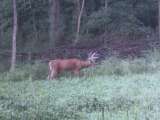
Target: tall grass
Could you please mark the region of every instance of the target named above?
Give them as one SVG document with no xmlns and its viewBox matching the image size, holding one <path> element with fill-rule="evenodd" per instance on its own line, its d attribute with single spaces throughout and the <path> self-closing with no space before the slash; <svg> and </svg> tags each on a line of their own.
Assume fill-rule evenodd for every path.
<svg viewBox="0 0 160 120">
<path fill-rule="evenodd" d="M 133 60 L 125 59 L 119 59 L 114 57 L 106 59 L 102 64 L 92 68 L 85 69 L 81 72 L 85 72 L 83 77 L 78 77 L 70 75 L 62 75 L 59 79 L 51 81 L 45 79 L 47 75 L 47 66 L 44 64 L 37 63 L 34 65 L 26 65 L 22 67 L 18 67 L 14 73 L 5 73 L 1 75 L 0 86 L 0 120 L 59 120 L 158 120 L 160 117 L 160 104 L 159 100 L 160 90 L 160 73 L 159 69 L 160 65 L 159 58 L 160 60 L 160 55 L 158 51 L 153 51 L 155 52 L 150 54 L 143 58 L 138 58 Z"/>
<path fill-rule="evenodd" d="M 0 80 L 9 81 L 7 80 L 12 81 L 21 81 L 31 79 L 35 80 L 46 79 L 47 77 L 48 68 L 47 64 L 43 63 L 36 62 L 33 64 L 22 64 L 18 65 L 15 71 L 11 72 L 5 72 L 0 75 L 0 77 L 1 75 Z"/>
</svg>

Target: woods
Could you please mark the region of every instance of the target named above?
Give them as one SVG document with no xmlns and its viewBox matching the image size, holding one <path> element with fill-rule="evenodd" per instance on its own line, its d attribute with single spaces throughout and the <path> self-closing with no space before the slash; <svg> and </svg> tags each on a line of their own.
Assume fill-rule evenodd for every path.
<svg viewBox="0 0 160 120">
<path fill-rule="evenodd" d="M 74 47 L 75 51 L 81 51 L 76 49 L 82 48 L 88 52 L 87 48 L 94 49 L 100 49 L 101 53 L 101 48 L 109 52 L 106 54 L 111 54 L 116 52 L 119 56 L 139 56 L 142 51 L 150 49 L 159 47 L 159 42 L 158 38 L 159 30 L 159 0 L 146 0 L 148 1 L 140 0 L 120 0 L 122 1 L 114 0 L 91 0 L 87 1 L 83 0 L 46 0 L 48 1 L 42 0 L 35 1 L 31 0 L 24 0 L 22 1 L 18 0 L 14 3 L 17 6 L 16 13 L 14 8 L 13 10 L 14 1 L 2 0 L 0 6 L 0 48 L 1 54 L 0 58 L 3 61 L 11 61 L 11 69 L 13 69 L 15 65 L 16 61 L 16 55 L 18 61 L 22 63 L 24 59 L 31 60 L 41 59 L 41 57 L 35 57 L 38 56 L 45 56 L 47 59 L 67 56 L 64 54 L 59 55 L 64 50 L 68 51 L 68 48 Z M 74 54 L 67 57 L 75 56 L 77 54 Z M 62 50 L 61 48 L 65 48 Z"/>
<path fill-rule="evenodd" d="M 5 59 L 9 60 L 11 55 L 7 55 L 12 52 L 12 68 L 14 68 L 15 61 L 16 47 L 18 52 L 28 54 L 28 60 L 36 56 L 32 54 L 39 53 L 42 57 L 44 52 L 49 52 L 47 58 L 54 57 L 58 57 L 54 55 L 57 54 L 54 49 L 61 47 L 68 48 L 68 47 L 81 48 L 87 49 L 104 48 L 111 53 L 116 52 L 122 56 L 129 56 L 135 51 L 134 57 L 140 54 L 141 50 L 145 50 L 150 49 L 155 42 L 159 44 L 158 38 L 159 22 L 159 1 L 157 0 L 91 0 L 75 0 L 36 0 L 38 1 L 30 0 L 16 0 L 17 12 L 17 16 L 15 10 L 12 9 L 12 3 L 14 6 L 14 1 L 2 0 L 0 6 L 0 47 L 1 53 L 7 58 L 1 57 L 1 59 Z M 134 49 L 127 53 L 122 51 L 129 51 L 129 49 Z M 139 47 L 135 49 L 132 44 Z M 11 51 L 7 54 L 6 51 Z M 18 19 L 17 25 L 15 24 Z M 24 59 L 25 55 L 21 58 Z M 147 39 L 151 39 L 148 42 Z M 62 58 L 65 55 L 61 55 Z M 18 25 L 18 31 L 16 30 L 17 28 Z M 16 36 L 16 31 L 18 32 Z M 17 59 L 19 60 L 19 56 Z"/>
</svg>

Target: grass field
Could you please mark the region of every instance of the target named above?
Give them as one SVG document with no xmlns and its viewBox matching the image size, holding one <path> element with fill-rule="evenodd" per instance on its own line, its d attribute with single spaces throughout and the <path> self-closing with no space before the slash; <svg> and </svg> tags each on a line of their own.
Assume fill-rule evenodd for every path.
<svg viewBox="0 0 160 120">
<path fill-rule="evenodd" d="M 71 75 L 65 75 L 61 76 L 58 80 L 48 81 L 50 80 L 45 80 L 46 74 L 42 75 L 46 68 L 41 64 L 40 67 L 44 69 L 37 72 L 38 73 L 33 72 L 33 68 L 37 68 L 35 71 L 39 70 L 39 66 L 40 65 L 30 66 L 26 66 L 22 68 L 17 69 L 14 73 L 2 73 L 0 81 L 0 120 L 159 120 L 160 116 L 160 61 L 159 63 L 160 58 L 157 52 L 154 56 L 153 52 L 152 55 L 150 55 L 146 58 L 137 59 L 133 60 L 123 60 L 115 58 L 110 58 L 100 65 L 95 68 L 91 68 L 83 70 L 84 76 L 79 78 Z"/>
</svg>

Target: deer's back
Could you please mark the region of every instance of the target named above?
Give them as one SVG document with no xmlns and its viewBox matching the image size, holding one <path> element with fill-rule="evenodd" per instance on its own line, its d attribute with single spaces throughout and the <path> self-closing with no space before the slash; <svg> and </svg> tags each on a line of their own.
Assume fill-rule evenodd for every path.
<svg viewBox="0 0 160 120">
<path fill-rule="evenodd" d="M 61 70 L 70 70 L 79 69 L 80 67 L 81 60 L 77 59 L 56 59 L 58 60 L 54 60 L 52 61 L 54 68 L 60 71 Z"/>
</svg>

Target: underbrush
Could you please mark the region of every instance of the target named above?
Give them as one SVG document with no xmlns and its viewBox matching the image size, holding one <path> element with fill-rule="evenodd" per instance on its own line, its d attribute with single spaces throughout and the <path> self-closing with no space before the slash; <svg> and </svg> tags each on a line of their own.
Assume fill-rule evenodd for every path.
<svg viewBox="0 0 160 120">
<path fill-rule="evenodd" d="M 125 59 L 119 59 L 115 57 L 109 58 L 99 65 L 95 67 L 82 70 L 84 73 L 83 77 L 79 77 L 73 76 L 69 74 L 63 74 L 59 79 L 50 81 L 51 80 L 46 80 L 47 74 L 47 65 L 45 64 L 38 63 L 31 65 L 25 65 L 18 67 L 15 72 L 2 74 L 0 79 L 0 119 L 3 120 L 108 120 L 158 120 L 160 117 L 160 104 L 159 100 L 160 90 L 160 55 L 158 51 L 157 51 L 143 58 L 138 58 L 133 60 Z"/>
<path fill-rule="evenodd" d="M 136 74 L 153 73 L 160 69 L 160 52 L 156 50 L 153 51 L 148 54 L 144 56 L 146 57 L 141 58 L 129 59 L 122 59 L 114 57 L 107 58 L 102 62 L 100 64 L 90 68 L 80 71 L 84 73 L 84 77 L 105 76 L 103 75 L 112 76 L 123 76 L 131 74 Z M 48 65 L 44 63 L 41 63 L 37 62 L 33 64 L 29 64 L 19 65 L 18 66 L 14 72 L 6 72 L 2 74 L 0 74 L 0 80 L 5 80 L 18 81 L 31 79 L 34 80 L 40 80 L 45 79 L 47 78 L 48 70 Z M 62 77 L 70 78 L 75 76 L 68 72 L 67 74 L 67 72 L 60 75 Z"/>
<path fill-rule="evenodd" d="M 152 52 L 151 56 L 147 55 L 146 57 L 141 58 L 137 58 L 130 60 L 132 59 L 122 59 L 114 57 L 111 57 L 102 62 L 100 65 L 98 65 L 95 67 L 84 70 L 86 74 L 86 72 L 91 76 L 105 76 L 103 75 L 112 76 L 119 76 L 132 75 L 150 73 L 148 74 L 153 73 L 160 70 L 160 55 L 158 58 L 158 56 L 160 53 L 154 53 L 154 56 Z"/>
<path fill-rule="evenodd" d="M 16 71 L 9 72 L 5 72 L 0 75 L 0 80 L 9 81 L 7 80 L 15 81 L 19 81 L 31 79 L 34 80 L 39 80 L 46 79 L 47 77 L 48 68 L 47 64 L 36 62 L 38 63 L 30 64 L 25 64 L 21 65 L 23 64 L 16 66 L 18 67 L 14 70 Z"/>
</svg>

